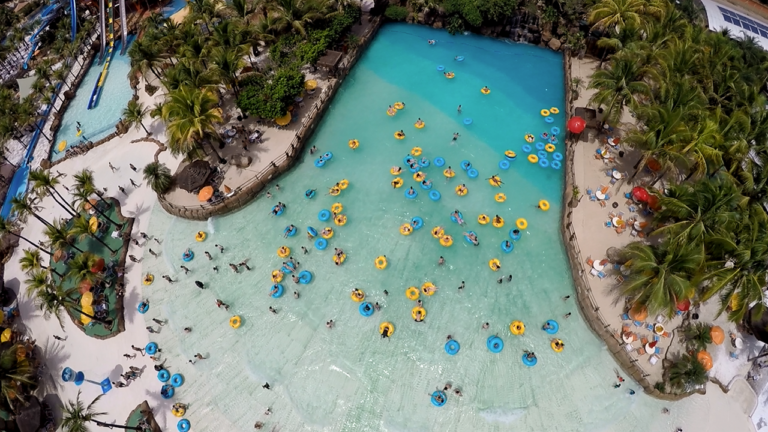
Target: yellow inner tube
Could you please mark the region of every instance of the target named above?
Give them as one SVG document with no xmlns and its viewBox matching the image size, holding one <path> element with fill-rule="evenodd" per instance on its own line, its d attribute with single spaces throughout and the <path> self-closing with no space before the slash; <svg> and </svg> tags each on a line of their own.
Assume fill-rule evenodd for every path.
<svg viewBox="0 0 768 432">
<path fill-rule="evenodd" d="M 406 223 L 401 226 L 399 230 L 402 235 L 406 236 L 410 235 L 413 230 L 413 229 L 410 224 Z"/>
<path fill-rule="evenodd" d="M 278 270 L 274 270 L 272 273 L 272 274 L 271 278 L 274 283 L 278 283 L 282 281 L 283 279 L 283 274 L 282 272 Z"/>
<path fill-rule="evenodd" d="M 287 257 L 289 256 L 291 251 L 289 247 L 285 246 L 282 246 L 278 248 L 277 253 L 278 257 L 283 258 Z"/>
<path fill-rule="evenodd" d="M 452 72 L 448 72 L 450 73 L 446 73 L 445 76 L 448 79 L 453 79 L 455 76 L 456 75 Z"/>
<path fill-rule="evenodd" d="M 460 196 L 463 196 L 467 194 L 468 193 L 468 189 L 465 186 L 463 187 L 460 185 L 455 188 L 456 193 Z"/>
<path fill-rule="evenodd" d="M 496 202 L 502 203 L 505 202 L 506 198 L 506 197 L 504 193 L 497 193 L 494 198 Z"/>
<path fill-rule="evenodd" d="M 187 411 L 183 408 L 173 408 L 171 411 L 174 416 L 179 417 L 183 417 L 186 412 Z"/>
<path fill-rule="evenodd" d="M 143 282 L 143 284 L 146 285 L 150 285 L 152 284 L 154 280 L 154 276 L 152 274 L 148 274 L 144 277 Z"/>
<path fill-rule="evenodd" d="M 494 218 L 493 222 L 493 226 L 497 228 L 500 228 L 504 226 L 504 219 L 500 217 L 498 218 Z"/>
<path fill-rule="evenodd" d="M 346 254 L 342 254 L 341 257 L 334 255 L 333 259 L 334 263 L 338 264 L 342 264 L 345 260 L 346 258 Z"/>
<path fill-rule="evenodd" d="M 413 125 L 418 129 L 420 129 L 424 128 L 425 124 L 426 123 L 422 121 L 420 124 L 418 122 Z"/>
<path fill-rule="evenodd" d="M 510 328 L 510 332 L 514 335 L 520 335 L 524 334 L 525 330 L 525 327 L 523 322 L 519 321 L 513 321 L 510 325 L 509 330 Z"/>
<path fill-rule="evenodd" d="M 445 235 L 440 238 L 440 244 L 445 247 L 450 247 L 453 243 L 452 237 L 449 235 Z"/>
<path fill-rule="evenodd" d="M 545 146 L 545 150 L 550 153 L 555 151 L 555 146 L 552 144 L 546 144 Z"/>
<path fill-rule="evenodd" d="M 547 200 L 542 200 L 540 201 L 539 202 L 539 208 L 544 211 L 545 211 L 549 210 L 550 206 Z"/>
<path fill-rule="evenodd" d="M 535 138 L 534 135 L 530 134 L 526 134 L 525 136 L 525 140 L 529 143 L 530 143 L 534 142 Z"/>
<path fill-rule="evenodd" d="M 419 147 L 415 147 L 411 149 L 411 154 L 414 156 L 420 156 L 422 153 L 422 149 Z"/>
<path fill-rule="evenodd" d="M 422 172 L 417 172 L 413 174 L 413 178 L 414 180 L 419 182 L 423 181 L 426 177 L 426 174 Z"/>
<path fill-rule="evenodd" d="M 451 170 L 447 169 L 443 171 L 444 176 L 448 178 L 451 178 L 455 176 L 455 172 Z"/>
<path fill-rule="evenodd" d="M 551 107 L 550 110 L 549 110 L 551 114 L 559 114 L 559 109 L 556 107 Z"/>
<path fill-rule="evenodd" d="M 239 328 L 241 324 L 241 319 L 238 315 L 231 317 L 229 321 L 230 326 L 235 329 Z"/>
<path fill-rule="evenodd" d="M 431 296 L 435 293 L 435 289 L 434 291 L 435 286 L 432 282 L 427 282 L 422 285 L 421 290 L 424 295 Z"/>
<path fill-rule="evenodd" d="M 399 177 L 392 180 L 391 185 L 395 188 L 400 188 L 403 184 L 403 180 Z"/>
<path fill-rule="evenodd" d="M 361 302 L 365 300 L 365 294 L 362 290 L 356 289 L 357 290 L 353 290 L 350 294 L 350 298 L 354 301 L 357 302 Z"/>
<path fill-rule="evenodd" d="M 327 227 L 325 228 L 329 231 L 328 234 L 322 234 L 322 230 L 320 235 L 325 239 L 329 239 L 333 237 L 334 233 L 332 228 L 331 227 Z"/>
<path fill-rule="evenodd" d="M 527 224 L 527 220 L 523 218 L 521 218 L 516 221 L 516 226 L 520 229 L 526 229 L 528 225 Z"/>
<path fill-rule="evenodd" d="M 488 180 L 490 185 L 496 187 L 500 187 L 502 183 L 502 181 L 500 178 L 500 177 L 494 175 Z"/>
<path fill-rule="evenodd" d="M 514 158 L 516 157 L 516 153 L 514 151 L 508 150 L 506 151 L 505 152 L 505 156 L 509 158 Z"/>
<path fill-rule="evenodd" d="M 339 214 L 339 216 L 338 214 L 334 220 L 334 223 L 339 226 L 343 226 L 345 225 L 347 221 L 347 217 L 345 215 Z"/>
<path fill-rule="evenodd" d="M 393 104 L 393 107 L 398 110 L 400 110 L 404 108 L 404 104 L 401 102 L 397 102 Z"/>
<path fill-rule="evenodd" d="M 405 138 L 405 134 L 399 131 L 394 133 L 394 137 L 401 140 Z"/>
<path fill-rule="evenodd" d="M 442 228 L 438 227 L 434 227 L 431 232 L 433 237 L 436 238 L 440 238 L 443 236 L 444 232 L 444 231 Z"/>
<path fill-rule="evenodd" d="M 422 320 L 426 318 L 426 310 L 422 307 L 417 307 L 419 306 L 412 308 L 412 312 L 411 314 L 413 319 L 415 320 L 419 319 Z"/>
<path fill-rule="evenodd" d="M 545 117 L 550 115 L 550 111 L 546 109 L 542 109 L 540 112 L 541 115 Z"/>
<path fill-rule="evenodd" d="M 391 323 L 387 322 L 384 322 L 380 324 L 379 329 L 380 334 L 383 334 L 385 329 L 387 329 L 388 336 L 391 336 L 394 332 L 394 327 Z"/>
<path fill-rule="evenodd" d="M 334 203 L 331 207 L 331 211 L 334 213 L 340 213 L 343 209 L 343 205 L 340 203 Z"/>
<path fill-rule="evenodd" d="M 382 270 L 386 268 L 388 263 L 387 264 L 387 260 L 385 256 L 380 256 L 376 258 L 375 263 L 376 268 Z"/>
<path fill-rule="evenodd" d="M 485 215 L 487 214 L 482 214 L 480 215 L 479 215 L 477 220 L 478 222 L 479 223 L 483 225 L 487 224 L 490 220 L 489 216 Z"/>
<path fill-rule="evenodd" d="M 387 111 L 387 115 L 392 116 L 394 116 L 397 112 L 397 110 L 393 109 L 388 109 Z"/>
<path fill-rule="evenodd" d="M 527 158 L 530 163 L 537 163 L 539 159 L 537 155 L 533 154 L 529 154 Z"/>
<path fill-rule="evenodd" d="M 349 181 L 346 179 L 344 179 L 339 182 L 339 188 L 342 190 L 346 189 L 349 185 Z"/>
<path fill-rule="evenodd" d="M 556 339 L 552 341 L 550 345 L 553 350 L 554 351 L 558 353 L 562 352 L 564 348 L 564 344 L 562 340 L 558 339 Z"/>
<path fill-rule="evenodd" d="M 330 188 L 329 193 L 332 196 L 337 196 L 340 194 L 341 190 L 339 187 L 333 186 L 335 187 Z"/>
<path fill-rule="evenodd" d="M 350 148 L 354 149 L 358 148 L 359 144 L 359 142 L 357 139 L 353 139 L 349 141 L 348 144 Z"/>
<path fill-rule="evenodd" d="M 414 301 L 418 299 L 419 297 L 419 290 L 415 287 L 412 286 L 407 289 L 405 293 L 406 297 L 410 300 Z"/>
<path fill-rule="evenodd" d="M 205 240 L 207 236 L 206 232 L 200 231 L 198 233 L 197 231 L 195 238 L 197 242 L 201 242 Z"/>
<path fill-rule="evenodd" d="M 489 261 L 489 266 L 494 272 L 499 270 L 501 268 L 499 260 L 494 258 Z"/>
<path fill-rule="evenodd" d="M 390 173 L 393 175 L 399 175 L 400 171 L 397 171 L 395 166 L 390 169 Z"/>
<path fill-rule="evenodd" d="M 482 88 L 481 91 L 482 94 L 486 94 L 486 95 L 491 93 L 490 89 L 484 88 Z"/>
</svg>

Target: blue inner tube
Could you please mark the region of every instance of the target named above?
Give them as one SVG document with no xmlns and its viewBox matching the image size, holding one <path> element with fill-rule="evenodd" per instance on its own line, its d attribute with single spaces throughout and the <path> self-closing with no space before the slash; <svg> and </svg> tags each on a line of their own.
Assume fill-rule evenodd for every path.
<svg viewBox="0 0 768 432">
<path fill-rule="evenodd" d="M 464 56 L 457 56 L 455 59 L 455 60 L 460 62 L 464 60 Z"/>
<path fill-rule="evenodd" d="M 319 238 L 314 242 L 316 249 L 321 250 L 321 251 L 326 249 L 328 244 L 326 239 L 322 238 Z"/>
<path fill-rule="evenodd" d="M 279 216 L 283 214 L 285 207 L 281 208 L 277 205 L 274 205 L 272 209 L 272 214 L 276 215 L 274 216 Z"/>
<path fill-rule="evenodd" d="M 509 240 L 504 240 L 506 241 L 502 241 L 501 246 L 501 250 L 506 253 L 510 253 L 514 248 L 514 244 L 513 243 L 508 241 Z"/>
<path fill-rule="evenodd" d="M 445 69 L 444 65 L 438 65 L 437 68 L 438 71 L 444 71 Z"/>
<path fill-rule="evenodd" d="M 498 165 L 500 169 L 505 170 L 509 169 L 510 168 L 510 164 L 508 160 L 504 159 L 505 160 L 501 160 Z"/>
<path fill-rule="evenodd" d="M 270 294 L 272 298 L 279 298 L 283 295 L 284 291 L 284 287 L 280 284 L 275 284 L 271 286 L 270 292 L 276 288 L 278 288 L 276 292 L 272 294 Z"/>
<path fill-rule="evenodd" d="M 452 213 L 450 217 L 453 222 L 458 223 L 459 223 L 454 214 Z M 459 210 L 458 214 L 461 219 L 464 220 L 463 215 Z"/>
<path fill-rule="evenodd" d="M 474 244 L 468 235 L 463 235 L 464 239 L 469 243 L 474 245 Z M 470 231 L 466 233 L 469 234 L 473 234 L 477 237 L 476 233 L 474 231 Z"/>
<path fill-rule="evenodd" d="M 170 382 L 173 387 L 180 387 L 184 382 L 183 376 L 181 374 L 177 373 L 171 376 Z"/>
<path fill-rule="evenodd" d="M 153 355 L 157 353 L 158 345 L 154 342 L 149 342 L 145 347 L 145 352 L 150 355 Z"/>
<path fill-rule="evenodd" d="M 424 168 L 429 166 L 430 162 L 427 158 L 425 158 L 425 157 L 421 159 L 419 163 L 420 167 Z"/>
<path fill-rule="evenodd" d="M 520 239 L 521 237 L 521 232 L 519 229 L 515 228 L 514 228 L 510 230 L 509 235 L 512 240 L 516 241 Z"/>
<path fill-rule="evenodd" d="M 503 341 L 500 337 L 496 336 L 490 336 L 487 340 L 487 348 L 493 353 L 500 353 L 503 349 L 504 345 Z"/>
<path fill-rule="evenodd" d="M 295 265 L 291 262 L 289 261 L 284 264 L 281 269 L 284 273 L 292 273 L 295 269 Z"/>
<path fill-rule="evenodd" d="M 554 122 L 554 118 L 550 116 L 546 117 L 544 118 L 546 119 L 544 119 L 546 123 L 552 123 Z"/>
<path fill-rule="evenodd" d="M 529 367 L 532 367 L 536 365 L 537 363 L 537 359 L 534 355 L 533 359 L 529 360 L 528 361 L 527 354 L 523 353 L 522 358 L 522 360 L 523 364 Z"/>
<path fill-rule="evenodd" d="M 149 304 L 144 302 L 141 302 L 137 307 L 138 312 L 142 314 L 145 314 L 149 309 Z"/>
<path fill-rule="evenodd" d="M 543 158 L 539 159 L 538 163 L 541 167 L 545 168 L 549 166 L 549 161 L 546 159 Z"/>
<path fill-rule="evenodd" d="M 549 134 L 547 132 L 543 132 L 540 134 L 540 138 L 544 140 L 548 140 L 549 138 Z"/>
<path fill-rule="evenodd" d="M 556 321 L 552 320 L 548 320 L 547 322 L 546 320 L 546 326 L 547 324 L 549 328 L 543 328 L 548 334 L 553 335 L 557 333 L 559 329 L 559 325 Z"/>
<path fill-rule="evenodd" d="M 458 353 L 460 349 L 460 345 L 457 341 L 453 340 L 448 340 L 450 341 L 447 341 L 444 347 L 446 353 L 452 356 Z"/>
<path fill-rule="evenodd" d="M 374 312 L 374 308 L 372 304 L 369 302 L 364 302 L 360 304 L 359 308 L 359 312 L 362 316 L 367 317 L 371 316 Z"/>
<path fill-rule="evenodd" d="M 536 149 L 539 150 L 544 150 L 545 148 L 545 144 L 541 142 L 537 142 L 535 145 Z"/>
<path fill-rule="evenodd" d="M 323 158 L 326 160 L 331 160 L 333 156 L 334 155 L 330 152 L 325 152 L 327 153 L 323 154 Z"/>
<path fill-rule="evenodd" d="M 191 261 L 194 257 L 194 252 L 190 251 L 189 250 L 189 254 L 187 256 L 186 252 L 182 254 L 182 259 L 184 262 L 188 262 Z"/>
<path fill-rule="evenodd" d="M 305 197 L 306 199 L 310 199 L 314 197 L 316 193 L 316 191 L 310 189 L 305 192 Z"/>
<path fill-rule="evenodd" d="M 444 391 L 436 391 L 432 393 L 431 398 L 430 398 L 433 405 L 437 407 L 442 407 L 447 401 L 447 397 Z M 438 401 L 437 396 L 441 397 L 442 401 Z"/>
<path fill-rule="evenodd" d="M 474 178 L 478 177 L 479 173 L 478 172 L 475 168 L 471 168 L 467 170 L 468 177 L 470 178 Z"/>
<path fill-rule="evenodd" d="M 185 419 L 181 419 L 177 424 L 177 428 L 179 432 L 187 432 L 190 430 L 191 426 L 189 420 Z"/>
<path fill-rule="evenodd" d="M 552 155 L 553 159 L 557 161 L 561 161 L 563 158 L 563 157 L 562 153 L 558 152 L 554 152 Z"/>
<path fill-rule="evenodd" d="M 319 234 L 318 233 L 315 228 L 314 228 L 310 226 L 307 229 L 307 233 L 313 237 L 315 237 Z"/>
<path fill-rule="evenodd" d="M 423 227 L 424 223 L 422 218 L 417 216 L 413 218 L 412 217 L 411 224 L 415 230 L 417 230 Z"/>
<path fill-rule="evenodd" d="M 404 194 L 406 198 L 411 199 L 412 199 L 416 198 L 418 194 L 416 191 L 416 190 L 408 188 L 410 189 L 406 190 Z"/>
<path fill-rule="evenodd" d="M 169 384 L 166 384 L 162 386 L 161 391 L 161 395 L 163 399 L 171 399 L 173 396 L 175 392 L 174 387 Z"/>
<path fill-rule="evenodd" d="M 315 160 L 314 165 L 317 167 L 323 167 L 325 163 L 325 160 L 321 158 Z"/>
<path fill-rule="evenodd" d="M 165 369 L 163 369 L 158 372 L 157 377 L 159 381 L 164 383 L 168 381 L 170 379 L 170 375 L 168 371 Z"/>
<path fill-rule="evenodd" d="M 407 165 L 411 165 L 415 160 L 411 154 L 409 154 L 404 157 L 403 162 Z"/>
<path fill-rule="evenodd" d="M 471 163 L 467 160 L 463 160 L 461 163 L 461 167 L 463 170 L 467 170 L 471 168 Z"/>
<path fill-rule="evenodd" d="M 312 281 L 313 277 L 311 273 L 306 270 L 302 270 L 298 275 L 298 277 L 299 283 L 304 284 L 308 284 Z"/>
<path fill-rule="evenodd" d="M 561 162 L 555 160 L 551 162 L 551 167 L 558 170 L 561 168 Z"/>
<path fill-rule="evenodd" d="M 435 166 L 440 167 L 444 166 L 445 162 L 445 160 L 441 157 L 436 157 L 433 162 Z"/>
<path fill-rule="evenodd" d="M 553 136 L 551 136 L 550 141 L 553 144 L 557 144 L 558 142 L 558 141 L 557 137 Z"/>
<path fill-rule="evenodd" d="M 420 171 L 421 167 L 417 163 L 410 167 L 409 166 L 409 170 L 411 173 L 415 173 Z"/>
<path fill-rule="evenodd" d="M 465 118 L 463 121 L 464 124 L 467 125 L 473 124 L 471 123 L 474 121 L 470 118 Z"/>
<path fill-rule="evenodd" d="M 547 159 L 547 157 L 548 153 L 546 151 L 542 150 L 541 150 L 537 152 L 537 155 L 539 159 Z"/>
<path fill-rule="evenodd" d="M 552 127 L 550 131 L 552 135 L 558 135 L 560 133 L 560 129 L 558 127 L 554 126 L 555 127 Z"/>
<path fill-rule="evenodd" d="M 324 209 L 318 213 L 318 219 L 321 221 L 327 221 L 331 216 L 330 210 Z"/>
<path fill-rule="evenodd" d="M 421 185 L 420 183 L 422 189 L 426 190 L 430 190 L 432 188 L 433 184 L 430 182 L 426 184 L 422 182 Z"/>
<path fill-rule="evenodd" d="M 297 228 L 295 227 L 296 226 L 292 227 L 289 226 L 285 228 L 283 233 L 286 234 L 287 234 L 288 237 L 291 237 L 295 235 L 297 231 Z"/>
<path fill-rule="evenodd" d="M 438 201 L 441 197 L 441 193 L 436 190 L 431 190 L 429 193 L 429 198 L 434 201 Z"/>
<path fill-rule="evenodd" d="M 524 144 L 522 147 L 522 151 L 527 152 L 525 153 L 530 153 L 532 149 L 530 145 L 531 144 Z"/>
</svg>

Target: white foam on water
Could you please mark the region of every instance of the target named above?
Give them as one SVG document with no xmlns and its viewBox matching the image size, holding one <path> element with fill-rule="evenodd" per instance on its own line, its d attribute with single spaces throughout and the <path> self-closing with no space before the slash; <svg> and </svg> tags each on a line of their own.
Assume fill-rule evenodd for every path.
<svg viewBox="0 0 768 432">
<path fill-rule="evenodd" d="M 215 233 L 214 216 L 212 216 L 207 220 L 208 232 L 212 234 Z"/>
<path fill-rule="evenodd" d="M 496 407 L 498 408 L 492 408 L 480 411 L 479 413 L 481 417 L 490 423 L 501 423 L 506 425 L 510 425 L 518 420 L 526 413 L 527 409 L 523 408 L 517 408 L 511 409 Z"/>
</svg>

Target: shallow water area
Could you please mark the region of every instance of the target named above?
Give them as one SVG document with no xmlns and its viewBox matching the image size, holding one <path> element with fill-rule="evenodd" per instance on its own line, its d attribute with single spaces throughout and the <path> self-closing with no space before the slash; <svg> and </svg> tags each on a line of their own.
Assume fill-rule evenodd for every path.
<svg viewBox="0 0 768 432">
<path fill-rule="evenodd" d="M 160 344 L 171 368 L 187 378 L 174 400 L 192 404 L 187 416 L 194 430 L 249 431 L 257 420 L 289 431 L 415 431 L 419 430 L 480 431 L 664 431 L 685 411 L 685 402 L 670 416 L 658 416 L 662 404 L 642 395 L 639 387 L 628 382 L 619 390 L 613 389 L 615 362 L 579 316 L 573 300 L 560 300 L 574 291 L 559 231 L 563 171 L 528 163 L 522 150 L 527 132 L 537 136 L 555 126 L 564 129 L 564 110 L 548 125 L 539 110 L 564 104 L 562 57 L 550 51 L 477 36 L 449 36 L 446 32 L 408 25 L 386 25 L 346 79 L 309 144 L 320 152 L 306 158 L 272 187 L 273 199 L 262 197 L 239 212 L 202 223 L 169 217 L 156 205 L 149 232 L 163 240 L 161 247 L 151 240 L 146 248 L 162 248 L 160 259 L 144 254 L 143 270 L 155 274 L 156 282 L 143 290 L 152 307 L 143 319 L 166 318 L 170 321 L 153 339 Z M 406 168 L 400 175 L 405 187 L 393 189 L 390 166 L 404 167 L 403 158 L 417 145 L 431 164 L 423 170 L 443 197 L 433 202 Z M 270 273 L 284 262 L 275 253 L 284 244 L 304 269 L 314 276 L 310 285 L 294 284 L 288 275 L 282 282 L 286 292 L 280 299 L 270 298 Z M 425 322 L 414 323 L 405 289 L 432 281 L 440 289 L 432 296 L 421 295 L 427 314 Z M 349 294 L 354 287 L 365 291 L 367 301 L 380 303 L 382 310 L 364 318 Z M 334 228 L 327 250 L 319 252 L 305 234 L 308 227 Z M 541 325 L 550 318 L 558 321 L 565 351 L 555 354 Z M 445 407 L 432 406 L 429 394 L 449 381 L 462 390 L 462 398 L 450 393 Z M 318 221 L 318 213 L 338 202 L 349 220 L 344 226 Z M 529 224 L 509 255 L 499 248 L 519 217 Z M 452 247 L 442 247 L 429 231 L 439 225 L 454 238 Z M 503 229 L 477 223 L 480 213 L 505 218 Z M 398 229 L 418 215 L 425 227 L 403 236 Z M 485 340 L 495 333 L 505 342 L 500 354 L 491 354 Z M 441 156 L 457 173 L 447 180 L 433 162 Z M 450 357 L 443 348 L 448 334 L 461 344 L 458 354 Z M 535 351 L 539 364 L 529 368 L 520 361 L 524 350 Z M 498 168 L 506 149 L 518 153 L 509 170 Z M 513 337 L 508 327 L 514 319 L 526 323 L 525 335 Z M 351 184 L 336 197 L 328 196 L 329 188 L 344 178 Z M 332 264 L 333 248 L 342 248 L 348 257 L 342 266 Z M 391 322 L 396 330 L 389 339 L 379 337 L 380 323 Z M 480 174 L 472 180 L 459 166 L 468 159 Z M 227 265 L 245 260 L 252 269 L 235 274 Z M 314 166 L 315 158 L 328 151 L 334 155 L 321 169 Z M 288 204 L 283 216 L 270 216 L 270 210 L 278 201 Z M 449 220 L 454 208 L 464 213 L 465 228 Z M 464 240 L 463 231 L 477 232 L 479 247 Z M 382 254 L 387 256 L 388 268 L 379 271 L 373 261 Z M 298 227 L 298 235 L 284 239 L 283 231 L 290 223 Z M 406 107 L 390 117 L 385 111 L 398 100 Z M 486 179 L 497 173 L 504 182 L 501 188 L 492 187 Z M 244 323 L 236 330 L 227 325 L 232 315 L 239 315 Z M 470 192 L 459 198 L 453 189 L 463 182 Z M 211 357 L 192 365 L 187 362 L 198 352 Z M 180 258 L 187 247 L 196 257 L 186 264 Z M 499 258 L 502 270 L 493 273 L 488 262 Z M 403 196 L 411 185 L 419 194 L 414 200 Z M 205 242 L 194 241 L 197 230 L 209 233 Z M 216 298 L 232 306 L 229 311 L 216 308 Z M 169 273 L 177 282 L 169 285 L 159 277 Z M 541 199 L 552 207 L 546 212 L 536 208 Z M 307 189 L 318 189 L 313 199 L 303 198 Z M 497 283 L 497 278 L 512 274 L 513 282 Z M 500 191 L 508 197 L 502 204 L 493 199 Z M 349 149 L 350 139 L 360 140 L 359 149 Z M 427 124 L 422 130 L 413 126 L 419 117 Z M 456 74 L 447 80 L 438 66 Z M 401 141 L 392 135 L 401 129 L 407 136 Z M 331 331 L 325 327 L 329 318 L 337 323 Z M 191 270 L 187 276 L 179 267 L 184 263 Z M 195 280 L 205 283 L 206 289 L 196 288 Z M 490 95 L 479 92 L 488 85 Z M 442 255 L 447 264 L 436 265 Z"/>
</svg>

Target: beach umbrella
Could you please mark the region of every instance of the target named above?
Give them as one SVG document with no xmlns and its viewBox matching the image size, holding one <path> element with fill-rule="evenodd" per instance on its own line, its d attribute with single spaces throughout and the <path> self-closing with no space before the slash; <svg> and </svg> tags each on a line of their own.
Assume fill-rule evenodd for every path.
<svg viewBox="0 0 768 432">
<path fill-rule="evenodd" d="M 96 233 L 98 226 L 98 219 L 94 216 L 92 216 L 89 220 L 89 229 L 91 233 Z"/>
<path fill-rule="evenodd" d="M 723 343 L 725 335 L 724 336 L 724 331 L 721 327 L 717 326 L 713 326 L 710 331 L 710 335 L 713 342 L 717 345 L 719 345 Z"/>
<path fill-rule="evenodd" d="M 96 273 L 101 272 L 104 268 L 105 264 L 105 260 L 103 258 L 99 258 L 91 269 L 90 269 L 92 273 Z"/>
<path fill-rule="evenodd" d="M 708 371 L 712 368 L 713 365 L 713 361 L 711 355 L 706 351 L 703 350 L 697 353 L 697 360 L 701 363 L 705 370 Z"/>
<path fill-rule="evenodd" d="M 94 313 L 92 306 L 83 306 L 82 309 L 83 315 L 82 313 L 80 319 L 82 323 L 82 324 L 86 325 L 90 323 L 91 322 L 91 318 L 83 314 L 93 315 Z"/>
<path fill-rule="evenodd" d="M 580 133 L 585 129 L 586 125 L 586 121 L 582 118 L 578 116 L 575 116 L 569 119 L 567 123 L 567 127 L 569 131 L 576 134 Z"/>
<path fill-rule="evenodd" d="M 78 290 L 81 294 L 86 294 L 84 293 L 89 292 L 92 287 L 92 282 L 88 280 L 83 280 L 79 285 Z"/>
<path fill-rule="evenodd" d="M 83 293 L 80 302 L 82 306 L 91 306 L 93 302 L 93 293 L 91 291 Z"/>
<path fill-rule="evenodd" d="M 88 211 L 92 208 L 97 204 L 97 200 L 94 198 L 92 198 L 83 206 L 86 211 Z"/>
<path fill-rule="evenodd" d="M 54 253 L 53 258 L 54 262 L 58 263 L 59 262 L 64 258 L 65 254 L 65 253 L 63 250 L 59 249 Z"/>
<path fill-rule="evenodd" d="M 629 314 L 630 318 L 636 321 L 642 321 L 646 319 L 648 315 L 648 311 L 644 306 L 639 304 L 636 304 L 630 309 Z"/>
<path fill-rule="evenodd" d="M 660 170 L 661 168 L 661 164 L 657 160 L 653 158 L 649 158 L 646 163 L 646 165 L 651 171 L 656 172 Z"/>
<path fill-rule="evenodd" d="M 12 331 L 10 328 L 6 328 L 2 333 L 0 336 L 0 342 L 4 343 L 10 341 L 12 335 Z"/>
<path fill-rule="evenodd" d="M 691 303 L 689 299 L 684 299 L 686 300 L 681 301 L 676 304 L 677 309 L 680 311 L 685 312 L 689 310 L 691 305 Z"/>
<path fill-rule="evenodd" d="M 648 192 L 645 188 L 638 186 L 637 186 L 632 189 L 632 195 L 635 200 L 639 202 L 646 202 L 650 196 Z"/>
<path fill-rule="evenodd" d="M 313 79 L 305 82 L 304 86 L 306 90 L 314 90 L 317 86 L 317 81 Z"/>
<path fill-rule="evenodd" d="M 659 210 L 660 206 L 658 201 L 658 197 L 654 195 L 649 195 L 647 203 L 650 208 L 654 210 Z"/>
<path fill-rule="evenodd" d="M 198 195 L 198 198 L 200 202 L 205 202 L 211 198 L 214 192 L 214 190 L 212 186 L 206 186 L 201 189 Z"/>
<path fill-rule="evenodd" d="M 225 194 L 229 194 L 232 193 L 232 189 L 229 186 L 225 185 L 223 186 L 223 190 Z"/>
<path fill-rule="evenodd" d="M 275 121 L 278 125 L 283 126 L 284 126 L 290 123 L 291 119 L 291 113 L 289 112 L 285 112 L 287 113 L 283 116 L 275 119 Z"/>
</svg>

